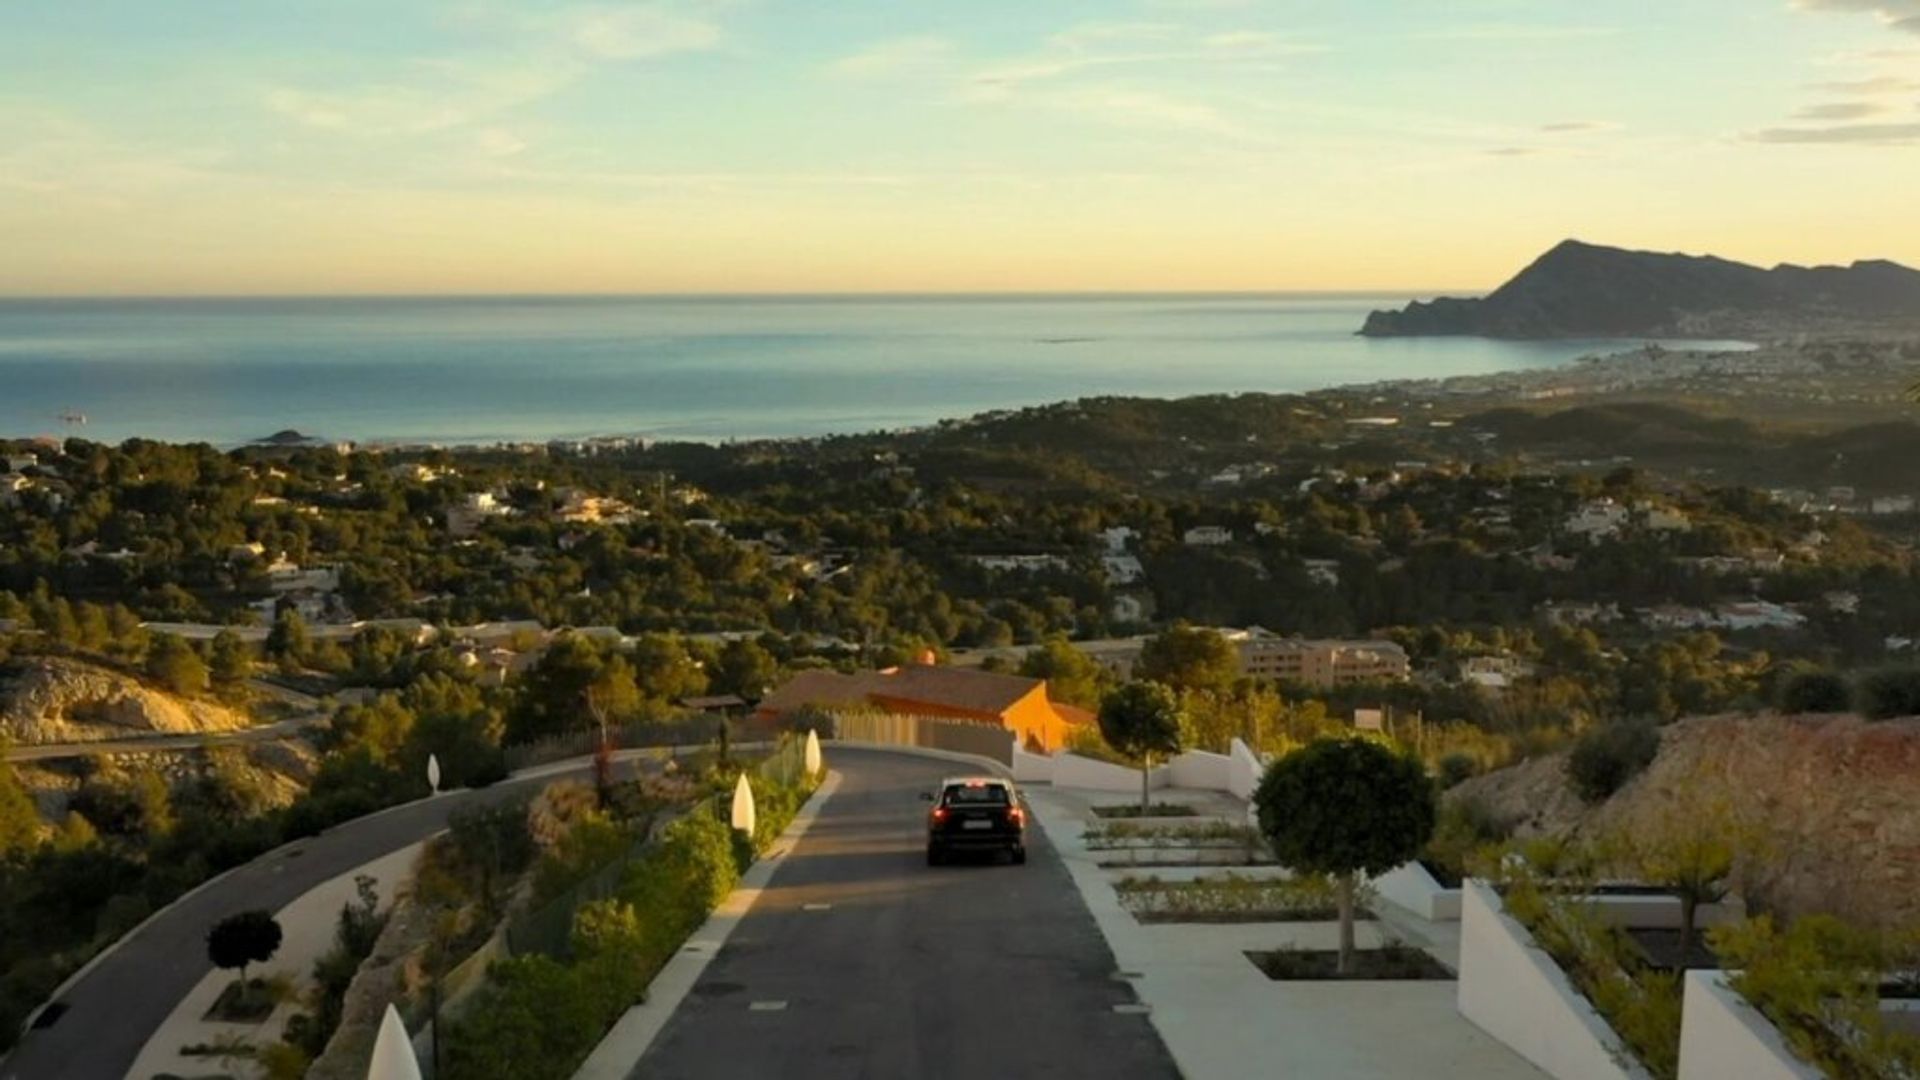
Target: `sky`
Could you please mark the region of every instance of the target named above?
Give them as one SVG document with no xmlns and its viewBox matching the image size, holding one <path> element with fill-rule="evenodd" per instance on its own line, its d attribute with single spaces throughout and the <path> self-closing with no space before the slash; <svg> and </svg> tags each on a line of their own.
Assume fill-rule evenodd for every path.
<svg viewBox="0 0 1920 1080">
<path fill-rule="evenodd" d="M 0 7 L 0 296 L 382 293 L 1468 290 L 1493 287 L 1560 239 L 1712 254 L 1770 265 L 1887 257 L 1920 266 L 1920 0 L 1108 0 L 660 0 L 563 3 L 520 0 L 23 0 Z"/>
</svg>

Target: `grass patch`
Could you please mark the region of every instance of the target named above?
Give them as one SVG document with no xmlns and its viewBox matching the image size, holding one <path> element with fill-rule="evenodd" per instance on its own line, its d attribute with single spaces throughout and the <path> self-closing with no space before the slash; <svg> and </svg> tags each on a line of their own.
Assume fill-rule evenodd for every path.
<svg viewBox="0 0 1920 1080">
<path fill-rule="evenodd" d="M 1195 881 L 1162 881 L 1153 877 L 1126 877 L 1114 885 L 1122 904 L 1140 923 L 1227 923 L 1335 921 L 1338 917 L 1337 892 L 1330 877 L 1306 876 L 1284 880 L 1226 875 L 1218 878 Z M 1356 917 L 1371 918 L 1367 908 L 1372 896 L 1363 889 L 1356 897 Z"/>
<path fill-rule="evenodd" d="M 1091 811 L 1098 817 L 1104 819 L 1128 819 L 1146 817 L 1191 817 L 1198 816 L 1198 810 L 1189 804 L 1164 802 L 1155 802 L 1143 813 L 1142 808 L 1137 804 L 1094 806 Z"/>
<path fill-rule="evenodd" d="M 1419 981 L 1454 980 L 1454 974 L 1422 950 L 1400 943 L 1389 943 L 1375 949 L 1355 950 L 1352 971 L 1346 974 L 1338 973 L 1338 950 L 1284 948 L 1267 951 L 1247 951 L 1246 956 L 1269 978 L 1278 981 Z"/>
<path fill-rule="evenodd" d="M 1264 849 L 1265 841 L 1252 827 L 1214 820 L 1185 823 L 1157 823 L 1118 820 L 1098 822 L 1088 827 L 1082 835 L 1089 849 L 1188 847 L 1226 847 L 1235 846 Z"/>
</svg>

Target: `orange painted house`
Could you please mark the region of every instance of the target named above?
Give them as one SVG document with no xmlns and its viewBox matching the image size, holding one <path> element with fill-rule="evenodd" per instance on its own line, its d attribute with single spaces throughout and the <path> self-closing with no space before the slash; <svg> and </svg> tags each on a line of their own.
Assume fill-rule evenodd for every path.
<svg viewBox="0 0 1920 1080">
<path fill-rule="evenodd" d="M 1069 728 L 1091 720 L 1091 713 L 1050 701 L 1045 680 L 929 664 L 914 664 L 878 671 L 849 674 L 827 671 L 800 672 L 761 701 L 754 716 L 768 721 L 798 707 L 869 707 L 901 714 L 950 718 L 998 724 L 1018 734 L 1024 747 L 1051 752 L 1065 747 Z"/>
</svg>

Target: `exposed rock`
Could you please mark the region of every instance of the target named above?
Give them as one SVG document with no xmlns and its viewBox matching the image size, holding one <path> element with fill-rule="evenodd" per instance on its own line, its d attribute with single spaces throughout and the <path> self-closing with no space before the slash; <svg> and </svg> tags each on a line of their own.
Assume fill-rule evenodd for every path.
<svg viewBox="0 0 1920 1080">
<path fill-rule="evenodd" d="M 1871 723 L 1853 716 L 1723 717 L 1692 718 L 1664 729 L 1660 754 L 1647 769 L 1601 807 L 1586 809 L 1565 782 L 1563 753 L 1544 757 L 1464 783 L 1451 796 L 1477 799 L 1527 833 L 1594 836 L 1617 829 L 1630 831 L 1668 811 L 1678 792 L 1722 800 L 1760 826 L 1762 853 L 1747 881 L 1750 901 L 1788 915 L 1828 912 L 1868 925 L 1896 926 L 1920 924 L 1920 718 Z"/>
<path fill-rule="evenodd" d="M 1717 258 L 1623 250 L 1565 240 L 1484 299 L 1443 298 L 1411 304 L 1401 311 L 1373 311 L 1360 333 L 1370 336 L 1474 335 L 1499 338 L 1664 337 L 1751 337 L 1875 325 L 1912 327 L 1920 323 L 1920 272 L 1888 261 L 1858 261 L 1847 267 L 1781 265 L 1770 270 Z"/>
<path fill-rule="evenodd" d="M 238 730 L 252 724 L 246 713 L 211 702 L 185 699 L 148 687 L 133 677 L 91 664 L 61 658 L 35 657 L 23 660 L 0 674 L 0 736 L 22 746 L 91 742 L 154 734 L 184 734 Z"/>
</svg>

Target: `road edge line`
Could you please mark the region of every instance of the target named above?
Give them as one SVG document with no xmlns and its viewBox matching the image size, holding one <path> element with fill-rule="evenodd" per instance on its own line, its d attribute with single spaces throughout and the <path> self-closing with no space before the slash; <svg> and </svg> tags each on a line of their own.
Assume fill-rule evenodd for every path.
<svg viewBox="0 0 1920 1080">
<path fill-rule="evenodd" d="M 605 1035 L 575 1073 L 572 1080 L 625 1080 L 638 1064 L 739 923 L 745 918 L 788 855 L 795 849 L 842 781 L 842 773 L 832 769 L 776 840 L 774 853 L 756 861 L 700 928 L 686 940 L 648 986 L 645 1000 L 629 1008 Z"/>
</svg>

